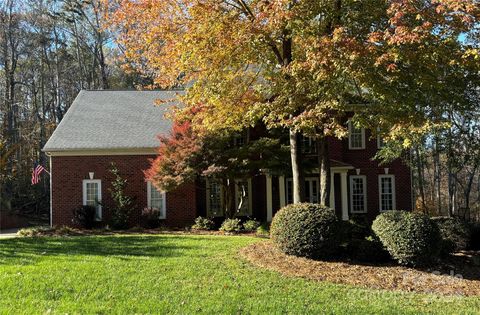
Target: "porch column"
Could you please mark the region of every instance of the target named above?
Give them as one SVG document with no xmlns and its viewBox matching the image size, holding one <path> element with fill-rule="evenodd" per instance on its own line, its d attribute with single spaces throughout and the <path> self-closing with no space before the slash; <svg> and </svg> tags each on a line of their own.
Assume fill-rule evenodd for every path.
<svg viewBox="0 0 480 315">
<path fill-rule="evenodd" d="M 346 221 L 349 220 L 348 209 L 348 198 L 347 179 L 347 172 L 345 171 L 340 173 L 341 177 L 341 185 L 342 205 L 342 220 Z"/>
<path fill-rule="evenodd" d="M 332 171 L 329 173 L 331 174 L 330 179 L 330 193 L 329 204 L 330 208 L 335 209 L 335 202 L 334 185 L 334 172 Z"/>
<path fill-rule="evenodd" d="M 272 176 L 269 174 L 267 174 L 266 177 L 266 199 L 267 217 L 267 221 L 270 222 L 272 221 L 273 208 L 272 195 Z"/>
<path fill-rule="evenodd" d="M 285 177 L 283 176 L 279 176 L 279 188 L 280 204 L 280 208 L 284 207 L 286 204 L 285 186 Z"/>
</svg>

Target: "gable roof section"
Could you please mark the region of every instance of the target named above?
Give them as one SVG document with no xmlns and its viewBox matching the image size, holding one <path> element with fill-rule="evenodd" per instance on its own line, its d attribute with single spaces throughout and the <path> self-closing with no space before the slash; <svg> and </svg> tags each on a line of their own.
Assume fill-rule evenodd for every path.
<svg viewBox="0 0 480 315">
<path fill-rule="evenodd" d="M 42 150 L 48 152 L 94 151 L 119 150 L 132 151 L 158 148 L 159 142 L 156 135 L 165 135 L 170 132 L 173 122 L 165 117 L 165 113 L 173 106 L 180 105 L 175 99 L 181 91 L 140 91 L 82 90 L 78 95 L 62 120 Z M 156 100 L 165 100 L 164 104 L 156 105 Z"/>
</svg>

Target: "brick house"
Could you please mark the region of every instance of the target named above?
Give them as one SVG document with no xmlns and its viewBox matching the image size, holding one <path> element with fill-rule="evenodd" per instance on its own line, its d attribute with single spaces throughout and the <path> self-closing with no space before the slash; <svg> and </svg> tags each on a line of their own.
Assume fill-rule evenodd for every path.
<svg viewBox="0 0 480 315">
<path fill-rule="evenodd" d="M 223 217 L 223 211 L 221 186 L 213 181 L 199 179 L 170 192 L 159 192 L 144 178 L 144 171 L 149 168 L 151 159 L 155 158 L 158 143 L 157 134 L 168 134 L 173 123 L 164 117 L 166 106 L 155 106 L 156 100 L 163 100 L 167 106 L 175 106 L 176 91 L 81 91 L 42 151 L 49 155 L 51 178 L 51 225 L 72 225 L 73 209 L 81 205 L 97 205 L 97 221 L 107 223 L 109 218 L 108 207 L 112 202 L 109 191 L 113 177 L 109 171 L 113 161 L 120 173 L 128 182 L 126 193 L 135 198 L 136 206 L 131 218 L 132 226 L 141 223 L 141 208 L 152 207 L 160 209 L 163 224 L 174 227 L 190 225 L 196 216 Z M 364 216 L 372 220 L 380 211 L 394 209 L 412 210 L 411 172 L 403 162 L 398 160 L 386 165 L 381 165 L 371 159 L 382 144 L 381 139 L 373 139 L 368 130 L 358 129 L 349 124 L 349 137 L 343 140 L 329 139 L 329 148 L 331 159 L 331 188 L 330 201 L 340 218 L 346 220 L 353 215 Z M 291 178 L 288 169 L 282 177 L 264 174 L 245 180 L 235 181 L 235 205 L 239 216 L 252 217 L 264 221 L 270 221 L 278 209 L 291 202 Z M 305 176 L 307 201 L 317 202 L 319 194 L 318 172 L 313 169 Z M 311 139 L 304 137 L 302 150 L 305 155 L 315 155 L 315 145 Z"/>
</svg>

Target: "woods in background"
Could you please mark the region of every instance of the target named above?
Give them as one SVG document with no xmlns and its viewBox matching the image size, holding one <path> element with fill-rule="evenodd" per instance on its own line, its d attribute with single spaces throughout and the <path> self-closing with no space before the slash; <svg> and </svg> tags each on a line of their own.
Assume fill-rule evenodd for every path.
<svg viewBox="0 0 480 315">
<path fill-rule="evenodd" d="M 477 111 L 471 112 L 464 115 L 455 115 L 452 119 L 452 127 L 432 135 L 414 148 L 412 152 L 412 162 L 414 185 L 417 199 L 416 204 L 417 208 L 431 214 L 438 215 L 458 216 L 470 220 L 480 221 L 480 113 L 478 108 Z"/>
<path fill-rule="evenodd" d="M 48 160 L 41 150 L 55 128 L 61 120 L 79 91 L 85 89 L 129 88 L 135 85 L 136 76 L 125 74 L 120 68 L 115 58 L 119 53 L 118 47 L 113 44 L 111 34 L 102 27 L 103 9 L 101 3 L 95 0 L 31 0 L 23 1 L 7 0 L 0 3 L 0 198 L 0 206 L 2 211 L 14 210 L 39 215 L 47 215 L 49 202 L 48 193 L 48 174 L 43 175 L 40 185 L 32 186 L 30 182 L 32 167 L 36 161 L 48 168 Z"/>
</svg>

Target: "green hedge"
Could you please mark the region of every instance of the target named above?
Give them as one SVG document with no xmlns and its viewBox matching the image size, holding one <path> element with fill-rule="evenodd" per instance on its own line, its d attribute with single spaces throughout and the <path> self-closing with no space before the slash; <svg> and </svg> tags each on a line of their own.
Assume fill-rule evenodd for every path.
<svg viewBox="0 0 480 315">
<path fill-rule="evenodd" d="M 432 219 L 438 227 L 442 238 L 442 253 L 446 254 L 458 251 L 467 249 L 470 239 L 471 233 L 470 228 L 467 223 L 457 218 L 443 217 L 433 217 Z"/>
<path fill-rule="evenodd" d="M 389 211 L 379 215 L 373 223 L 372 229 L 383 245 L 387 249 L 391 256 L 401 264 L 408 265 L 418 266 L 431 264 L 438 258 L 441 247 L 441 239 L 439 230 L 435 223 L 429 218 L 422 214 L 403 211 Z"/>
<path fill-rule="evenodd" d="M 338 235 L 340 231 L 340 225 L 335 213 L 332 209 L 316 204 L 304 203 L 288 205 L 278 211 L 273 219 L 270 230 L 271 234 L 271 239 L 278 248 L 285 253 L 291 255 L 307 257 L 316 259 L 321 258 L 329 258 L 337 251 L 340 241 Z"/>
</svg>

